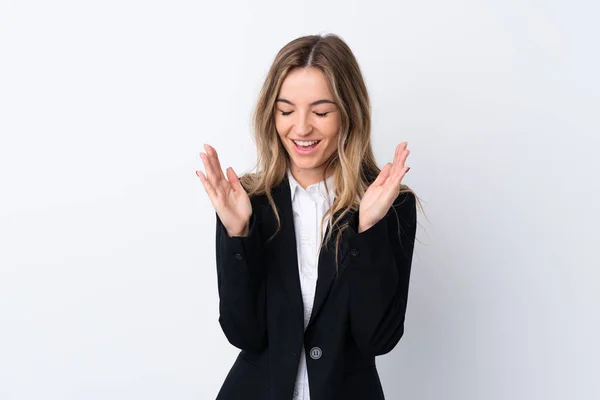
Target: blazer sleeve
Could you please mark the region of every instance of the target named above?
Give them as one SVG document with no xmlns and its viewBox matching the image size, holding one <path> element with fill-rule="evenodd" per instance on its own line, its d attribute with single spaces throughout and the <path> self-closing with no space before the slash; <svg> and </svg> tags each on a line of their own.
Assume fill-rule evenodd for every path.
<svg viewBox="0 0 600 400">
<path fill-rule="evenodd" d="M 391 351 L 399 341 L 403 334 L 416 227 L 416 200 L 413 193 L 404 192 L 399 195 L 386 215 L 377 223 L 361 233 L 357 233 L 359 217 L 357 211 L 348 228 L 350 250 L 346 264 L 350 284 L 349 315 L 351 332 L 357 346 L 362 353 L 369 356 L 383 355 Z"/>
<path fill-rule="evenodd" d="M 219 322 L 222 329 L 229 342 L 239 349 L 257 352 L 265 348 L 267 343 L 266 317 L 265 306 L 266 292 L 265 267 L 262 257 L 263 246 L 262 242 L 259 217 L 253 209 L 249 227 L 249 235 L 244 237 L 240 236 L 230 237 L 216 212 L 216 251 L 217 279 L 219 299 Z"/>
</svg>

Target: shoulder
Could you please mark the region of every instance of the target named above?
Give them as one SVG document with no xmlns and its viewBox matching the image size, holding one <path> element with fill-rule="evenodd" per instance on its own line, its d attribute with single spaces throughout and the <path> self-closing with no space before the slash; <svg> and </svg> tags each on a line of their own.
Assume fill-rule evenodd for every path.
<svg viewBox="0 0 600 400">
<path fill-rule="evenodd" d="M 396 207 L 400 207 L 409 209 L 412 208 L 416 208 L 416 196 L 414 192 L 407 185 L 402 185 L 400 192 L 394 201 L 393 206 Z"/>
<path fill-rule="evenodd" d="M 246 173 L 238 177 L 243 188 L 250 198 L 254 211 L 262 211 L 265 209 L 270 207 L 269 197 L 265 189 L 265 185 L 260 174 L 256 173 Z M 284 178 L 273 186 L 269 191 L 275 203 L 277 203 L 281 196 L 276 195 L 281 191 L 284 190 L 284 186 L 286 179 Z"/>
<path fill-rule="evenodd" d="M 395 219 L 397 224 L 406 227 L 411 227 L 416 225 L 417 211 L 417 198 L 415 194 L 411 189 L 404 185 L 394 202 L 391 208 L 390 208 L 393 219 Z"/>
</svg>

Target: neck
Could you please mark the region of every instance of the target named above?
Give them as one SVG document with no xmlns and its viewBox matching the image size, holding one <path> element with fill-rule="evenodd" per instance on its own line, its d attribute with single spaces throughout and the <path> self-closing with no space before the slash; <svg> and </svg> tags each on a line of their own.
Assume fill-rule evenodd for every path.
<svg viewBox="0 0 600 400">
<path fill-rule="evenodd" d="M 290 168 L 291 173 L 295 180 L 305 189 L 309 186 L 318 182 L 324 180 L 324 167 L 304 169 L 291 165 Z M 329 178 L 333 173 L 332 171 L 325 179 Z"/>
</svg>

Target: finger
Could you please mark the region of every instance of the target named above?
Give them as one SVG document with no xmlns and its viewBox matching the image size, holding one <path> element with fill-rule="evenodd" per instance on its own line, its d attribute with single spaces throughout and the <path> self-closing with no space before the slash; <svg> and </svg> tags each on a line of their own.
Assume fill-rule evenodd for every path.
<svg viewBox="0 0 600 400">
<path fill-rule="evenodd" d="M 405 150 L 401 155 L 397 166 L 396 167 L 395 175 L 393 176 L 398 180 L 398 184 L 399 183 L 403 175 L 406 171 L 408 168 L 406 165 L 406 160 L 409 154 L 410 154 L 410 150 Z"/>
<path fill-rule="evenodd" d="M 209 158 L 207 154 L 201 151 L 200 156 L 201 158 L 206 172 L 205 173 L 205 178 L 209 181 L 214 184 L 213 177 L 214 174 L 212 165 Z"/>
<path fill-rule="evenodd" d="M 391 186 L 395 188 L 400 184 L 404 176 L 408 171 L 409 167 L 406 166 L 406 160 L 411 151 L 405 148 L 399 155 L 397 160 L 394 166 L 392 176 L 389 181 Z"/>
<path fill-rule="evenodd" d="M 244 190 L 239 179 L 236 174 L 232 167 L 228 167 L 226 171 L 228 180 L 231 184 L 232 189 L 235 191 Z"/>
<path fill-rule="evenodd" d="M 216 203 L 217 194 L 213 187 L 211 183 L 207 178 L 202 171 L 196 171 L 197 176 L 199 177 L 202 183 L 205 190 L 209 196 L 210 200 L 213 205 L 213 207 Z"/>
<path fill-rule="evenodd" d="M 410 150 L 406 149 L 400 154 L 396 172 L 398 173 L 402 173 L 403 170 L 406 169 L 406 162 L 407 158 L 410 153 Z"/>
<path fill-rule="evenodd" d="M 404 165 L 406 164 L 406 160 L 410 152 L 409 150 L 405 150 L 405 151 L 401 159 L 402 168 L 400 170 L 398 174 L 398 176 L 395 183 L 396 185 L 400 185 L 402 181 L 402 180 L 410 168 L 411 167 Z"/>
<path fill-rule="evenodd" d="M 406 150 L 407 146 L 407 142 L 403 142 L 397 146 L 395 152 L 391 174 L 396 180 L 400 171 L 404 167 L 403 160 L 405 157 L 403 158 L 403 155 Z"/>
<path fill-rule="evenodd" d="M 216 177 L 220 180 L 226 178 L 223 174 L 223 170 L 222 168 L 215 148 L 207 144 L 204 144 L 205 149 L 208 155 L 214 170 L 217 175 Z"/>
<path fill-rule="evenodd" d="M 392 164 L 388 162 L 384 165 L 379 174 L 375 180 L 372 185 L 377 186 L 384 184 L 390 173 L 390 170 L 392 166 Z"/>
<path fill-rule="evenodd" d="M 207 177 L 211 182 L 216 189 L 218 186 L 225 178 L 221 169 L 215 161 L 215 155 L 214 157 L 215 152 L 206 144 L 204 144 L 205 152 L 205 158 L 206 162 L 205 162 L 207 170 Z"/>
<path fill-rule="evenodd" d="M 391 162 L 395 165 L 399 160 L 402 153 L 407 147 L 407 142 L 402 142 L 397 146 L 395 150 L 393 162 Z"/>
</svg>

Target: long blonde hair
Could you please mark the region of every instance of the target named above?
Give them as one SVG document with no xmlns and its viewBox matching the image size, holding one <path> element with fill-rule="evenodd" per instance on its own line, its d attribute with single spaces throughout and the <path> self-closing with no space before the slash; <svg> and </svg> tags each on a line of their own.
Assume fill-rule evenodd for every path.
<svg viewBox="0 0 600 400">
<path fill-rule="evenodd" d="M 277 54 L 271 66 L 260 92 L 253 116 L 254 141 L 257 147 L 257 173 L 245 173 L 239 180 L 250 196 L 266 194 L 277 220 L 277 228 L 275 235 L 280 230 L 281 220 L 270 191 L 286 178 L 289 158 L 276 130 L 274 116 L 276 99 L 286 75 L 293 69 L 311 67 L 318 68 L 324 74 L 341 116 L 341 124 L 339 133 L 337 150 L 326 163 L 323 179 L 330 175 L 330 171 L 334 171 L 335 200 L 321 221 L 322 225 L 328 215 L 328 233 L 322 245 L 329 241 L 334 231 L 333 227 L 349 212 L 358 210 L 361 198 L 380 171 L 376 163 L 371 144 L 371 106 L 366 86 L 357 61 L 348 45 L 336 34 L 302 36 L 286 44 Z M 336 248 L 336 261 L 342 234 L 348 226 L 347 222 L 337 227 Z M 399 191 L 415 193 L 409 188 L 402 184 Z"/>
</svg>

